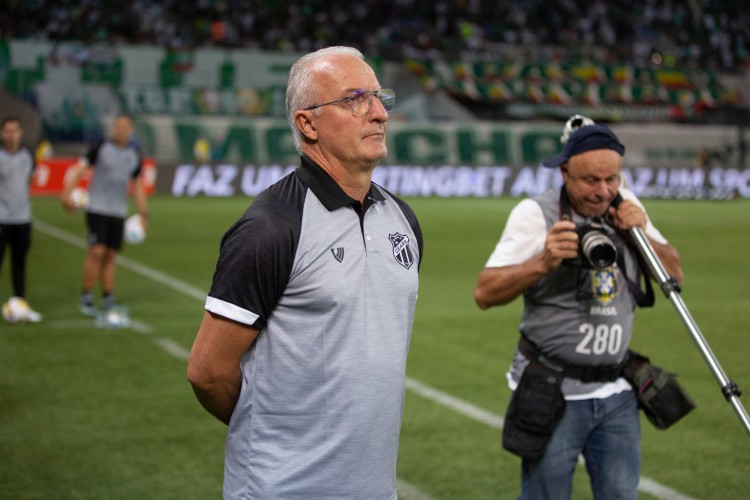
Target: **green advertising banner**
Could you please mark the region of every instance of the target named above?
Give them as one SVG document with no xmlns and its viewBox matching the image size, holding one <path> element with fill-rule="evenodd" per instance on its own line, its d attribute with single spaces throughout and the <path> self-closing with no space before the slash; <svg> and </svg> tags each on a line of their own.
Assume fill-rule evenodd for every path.
<svg viewBox="0 0 750 500">
<path fill-rule="evenodd" d="M 543 159 L 561 150 L 560 137 L 563 123 L 545 122 L 478 122 L 410 123 L 394 121 L 388 124 L 388 157 L 383 161 L 384 165 L 508 166 L 513 168 L 538 165 Z M 142 117 L 137 120 L 138 134 L 145 151 L 163 163 L 189 162 L 194 160 L 220 162 L 265 164 L 274 163 L 295 163 L 297 156 L 287 120 L 269 118 L 185 117 L 160 115 Z M 720 166 L 739 168 L 750 166 L 745 152 L 750 141 L 750 131 L 728 126 L 632 125 L 612 125 L 620 140 L 626 145 L 625 165 L 634 167 L 673 168 Z"/>
</svg>

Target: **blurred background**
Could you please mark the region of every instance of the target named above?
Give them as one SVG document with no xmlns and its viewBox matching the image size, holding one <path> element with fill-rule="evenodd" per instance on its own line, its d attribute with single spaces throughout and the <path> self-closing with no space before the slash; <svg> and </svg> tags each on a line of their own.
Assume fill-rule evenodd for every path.
<svg viewBox="0 0 750 500">
<path fill-rule="evenodd" d="M 750 14 L 735 2 L 718 0 L 622 1 L 453 1 L 367 0 L 352 3 L 335 0 L 279 2 L 269 0 L 123 1 L 8 1 L 0 16 L 0 110 L 23 116 L 28 144 L 39 149 L 39 157 L 76 157 L 105 132 L 108 123 L 117 112 L 131 113 L 137 124 L 137 140 L 145 155 L 156 162 L 155 191 L 176 196 L 254 194 L 298 163 L 284 114 L 284 89 L 289 66 L 303 53 L 333 44 L 359 47 L 376 69 L 382 85 L 396 90 L 397 100 L 389 131 L 389 156 L 377 179 L 399 195 L 486 196 L 535 194 L 551 182 L 536 169 L 539 160 L 557 151 L 562 123 L 577 112 L 611 125 L 628 148 L 624 173 L 641 197 L 726 197 L 750 195 L 747 150 L 750 134 Z"/>
</svg>

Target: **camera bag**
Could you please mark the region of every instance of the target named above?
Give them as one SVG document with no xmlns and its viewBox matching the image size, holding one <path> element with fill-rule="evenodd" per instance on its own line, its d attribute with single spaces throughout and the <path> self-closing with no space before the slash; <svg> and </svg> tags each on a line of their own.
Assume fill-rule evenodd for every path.
<svg viewBox="0 0 750 500">
<path fill-rule="evenodd" d="M 503 432 L 503 448 L 524 458 L 532 460 L 541 458 L 554 431 L 564 414 L 566 404 L 561 389 L 563 377 L 562 373 L 540 363 L 532 361 L 526 368 L 516 389 L 511 398 L 506 414 Z"/>
<path fill-rule="evenodd" d="M 625 367 L 623 375 L 630 383 L 636 392 L 639 405 L 650 422 L 658 429 L 666 429 L 672 425 L 695 408 L 695 404 L 676 379 L 676 374 L 667 372 L 650 362 L 648 358 L 630 349 L 629 354 L 629 361 Z"/>
</svg>

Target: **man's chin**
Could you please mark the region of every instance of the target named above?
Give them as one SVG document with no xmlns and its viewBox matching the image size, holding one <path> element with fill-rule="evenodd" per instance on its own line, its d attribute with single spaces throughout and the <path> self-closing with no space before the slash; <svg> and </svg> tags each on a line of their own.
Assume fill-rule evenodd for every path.
<svg viewBox="0 0 750 500">
<path fill-rule="evenodd" d="M 371 161 L 379 162 L 387 157 L 387 148 L 383 145 L 379 148 L 372 148 L 368 156 Z"/>
</svg>

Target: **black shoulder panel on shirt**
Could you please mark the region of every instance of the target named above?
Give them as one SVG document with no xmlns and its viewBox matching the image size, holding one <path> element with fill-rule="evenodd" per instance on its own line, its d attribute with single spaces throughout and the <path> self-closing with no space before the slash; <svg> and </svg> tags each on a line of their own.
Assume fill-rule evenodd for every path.
<svg viewBox="0 0 750 500">
<path fill-rule="evenodd" d="M 132 178 L 133 179 L 135 179 L 141 175 L 143 164 L 143 157 L 139 147 L 133 147 L 133 148 L 137 155 L 137 168 L 133 171 Z"/>
<path fill-rule="evenodd" d="M 95 167 L 96 161 L 98 156 L 99 150 L 105 142 L 104 138 L 93 145 L 88 151 L 86 155 L 88 162 L 90 167 Z"/>
<path fill-rule="evenodd" d="M 259 195 L 241 217 L 223 236 L 211 292 L 211 296 L 257 314 L 259 318 L 253 326 L 257 328 L 263 327 L 288 284 L 300 236 L 302 217 L 307 188 L 297 175 L 292 173 L 267 189 Z"/>
</svg>

